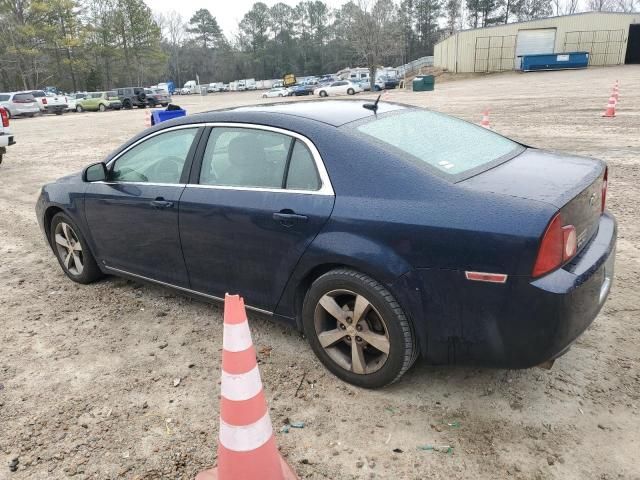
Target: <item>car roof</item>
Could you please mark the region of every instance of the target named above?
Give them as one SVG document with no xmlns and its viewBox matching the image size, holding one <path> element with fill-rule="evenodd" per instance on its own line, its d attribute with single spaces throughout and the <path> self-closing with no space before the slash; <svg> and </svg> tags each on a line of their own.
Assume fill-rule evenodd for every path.
<svg viewBox="0 0 640 480">
<path fill-rule="evenodd" d="M 300 117 L 325 123 L 336 127 L 374 115 L 371 110 L 366 109 L 363 105 L 373 103 L 374 100 L 328 100 L 318 101 L 311 100 L 307 101 L 288 102 L 241 107 L 225 110 L 230 112 L 267 113 Z M 378 114 L 409 109 L 410 107 L 396 103 L 380 102 L 378 106 Z"/>
</svg>

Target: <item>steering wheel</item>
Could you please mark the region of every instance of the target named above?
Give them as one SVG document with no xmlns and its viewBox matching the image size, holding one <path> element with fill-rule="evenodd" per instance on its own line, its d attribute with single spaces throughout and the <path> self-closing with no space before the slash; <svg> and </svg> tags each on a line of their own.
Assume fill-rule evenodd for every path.
<svg viewBox="0 0 640 480">
<path fill-rule="evenodd" d="M 159 183 L 178 183 L 182 173 L 184 160 L 176 156 L 169 156 L 160 159 L 151 167 L 149 173 L 152 178 L 158 179 Z"/>
</svg>

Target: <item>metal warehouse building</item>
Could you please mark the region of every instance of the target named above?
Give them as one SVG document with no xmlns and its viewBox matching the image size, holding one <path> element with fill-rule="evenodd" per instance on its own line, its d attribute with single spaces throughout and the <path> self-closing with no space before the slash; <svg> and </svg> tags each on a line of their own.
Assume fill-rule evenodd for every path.
<svg viewBox="0 0 640 480">
<path fill-rule="evenodd" d="M 627 63 L 640 63 L 640 13 L 623 13 L 589 12 L 489 27 L 460 31 L 435 45 L 434 50 L 434 66 L 458 73 L 469 72 L 493 72 L 520 69 L 520 55 L 533 54 L 577 52 L 589 52 L 589 65 L 617 65 Z"/>
</svg>

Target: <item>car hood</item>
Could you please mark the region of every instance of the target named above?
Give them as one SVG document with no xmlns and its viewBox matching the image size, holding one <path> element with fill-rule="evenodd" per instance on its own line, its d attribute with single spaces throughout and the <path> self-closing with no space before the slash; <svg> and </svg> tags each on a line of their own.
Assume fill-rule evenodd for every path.
<svg viewBox="0 0 640 480">
<path fill-rule="evenodd" d="M 601 175 L 605 167 L 604 162 L 594 159 L 552 152 L 531 148 L 527 148 L 524 152 L 512 159 L 489 170 L 463 181 L 460 185 L 471 189 L 516 197 L 548 203 L 556 207 L 561 208 L 593 182 Z"/>
</svg>

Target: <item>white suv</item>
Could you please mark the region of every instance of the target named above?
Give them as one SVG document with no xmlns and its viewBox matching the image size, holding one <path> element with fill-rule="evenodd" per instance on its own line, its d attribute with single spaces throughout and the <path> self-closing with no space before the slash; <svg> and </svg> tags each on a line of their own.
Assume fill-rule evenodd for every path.
<svg viewBox="0 0 640 480">
<path fill-rule="evenodd" d="M 9 127 L 9 115 L 7 109 L 3 107 L 0 107 L 0 115 L 1 119 L 0 126 L 0 165 L 2 162 L 2 160 L 8 146 L 13 145 L 15 142 L 14 137 L 11 133 Z"/>
</svg>

